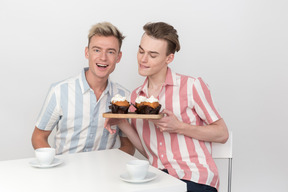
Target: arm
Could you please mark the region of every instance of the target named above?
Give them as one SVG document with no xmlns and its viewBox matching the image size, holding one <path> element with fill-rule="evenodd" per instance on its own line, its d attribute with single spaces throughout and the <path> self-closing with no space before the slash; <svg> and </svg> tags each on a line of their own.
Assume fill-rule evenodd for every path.
<svg viewBox="0 0 288 192">
<path fill-rule="evenodd" d="M 167 110 L 162 110 L 164 111 L 162 112 L 166 114 L 164 117 L 159 120 L 150 120 L 163 132 L 168 132 L 181 134 L 199 140 L 211 142 L 225 143 L 228 139 L 229 135 L 227 127 L 223 119 L 220 119 L 208 125 L 202 126 L 191 125 L 180 121 L 178 119 L 172 112 Z"/>
<path fill-rule="evenodd" d="M 111 129 L 111 126 L 114 125 L 118 125 L 118 126 L 122 131 L 127 136 L 130 141 L 143 156 L 146 157 L 146 153 L 143 147 L 140 139 L 137 132 L 136 131 L 129 122 L 125 119 L 112 119 L 106 118 L 105 120 L 104 127 L 112 134 L 114 134 L 116 130 Z"/>
<path fill-rule="evenodd" d="M 35 149 L 45 147 L 50 147 L 49 143 L 48 142 L 48 138 L 52 131 L 45 131 L 38 129 L 40 128 L 35 127 L 34 131 L 32 135 L 31 141 L 32 141 L 33 148 Z"/>
<path fill-rule="evenodd" d="M 223 119 L 220 119 L 208 125 L 202 126 L 196 126 L 187 124 L 182 122 L 182 126 L 180 126 L 179 133 L 180 134 L 186 135 L 197 139 L 200 140 L 207 141 L 211 142 L 224 143 L 228 140 L 229 135 L 228 130 L 225 123 Z"/>
<path fill-rule="evenodd" d="M 128 138 L 126 137 L 120 137 L 121 145 L 121 147 L 119 149 L 133 156 L 135 152 L 135 148 Z"/>
</svg>

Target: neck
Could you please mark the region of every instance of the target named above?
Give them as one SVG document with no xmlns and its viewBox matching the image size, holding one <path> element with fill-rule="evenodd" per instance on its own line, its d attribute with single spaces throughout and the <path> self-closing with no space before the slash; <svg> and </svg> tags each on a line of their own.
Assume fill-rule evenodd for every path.
<svg viewBox="0 0 288 192">
<path fill-rule="evenodd" d="M 108 83 L 108 78 L 102 79 L 98 78 L 94 76 L 89 73 L 89 70 L 85 72 L 86 79 L 90 87 L 94 92 L 94 93 L 98 101 L 103 92 L 106 88 Z"/>
<path fill-rule="evenodd" d="M 164 68 L 160 71 L 157 73 L 150 76 L 148 76 L 148 88 L 156 88 L 163 85 L 165 82 L 168 68 L 166 68 L 168 67 Z"/>
<path fill-rule="evenodd" d="M 158 97 L 159 93 L 161 92 L 162 88 L 165 83 L 167 71 L 167 68 L 164 69 L 166 70 L 162 70 L 158 73 L 154 75 L 150 76 L 148 76 L 148 86 L 149 96 L 153 96 L 152 95 L 155 97 Z"/>
</svg>

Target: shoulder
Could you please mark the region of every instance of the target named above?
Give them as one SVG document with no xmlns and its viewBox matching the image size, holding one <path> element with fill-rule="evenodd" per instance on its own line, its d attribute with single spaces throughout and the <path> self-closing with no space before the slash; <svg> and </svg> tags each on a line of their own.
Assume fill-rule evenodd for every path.
<svg viewBox="0 0 288 192">
<path fill-rule="evenodd" d="M 193 84 L 197 81 L 198 81 L 197 79 L 202 77 L 194 77 L 187 75 L 176 73 L 175 74 L 175 78 L 177 82 L 181 82 L 182 84 L 184 83 L 185 85 L 185 83 L 189 84 Z"/>
<path fill-rule="evenodd" d="M 78 79 L 80 78 L 78 74 L 77 76 L 69 77 L 63 80 L 56 82 L 52 83 L 50 87 L 50 89 L 58 89 L 62 87 L 62 86 L 66 86 L 67 84 L 67 86 L 73 84 L 75 84 Z"/>
<path fill-rule="evenodd" d="M 112 89 L 118 92 L 120 91 L 125 93 L 126 94 L 130 94 L 130 92 L 127 88 L 120 84 L 112 81 L 110 81 L 110 82 Z"/>
<path fill-rule="evenodd" d="M 194 84 L 206 84 L 202 77 L 194 77 L 186 75 L 176 73 L 177 78 L 182 78 L 180 79 L 188 81 Z"/>
<path fill-rule="evenodd" d="M 197 77 L 197 79 L 196 77 L 194 81 L 195 83 L 196 84 L 201 85 L 203 87 L 208 87 L 208 84 L 204 81 L 202 77 Z"/>
<path fill-rule="evenodd" d="M 177 73 L 176 74 L 176 79 L 179 80 L 177 81 L 182 83 L 180 84 L 186 84 L 187 82 L 187 86 L 189 87 L 193 86 L 192 87 L 200 88 L 209 89 L 209 85 L 204 81 L 202 77 L 194 77 L 190 76 Z"/>
</svg>

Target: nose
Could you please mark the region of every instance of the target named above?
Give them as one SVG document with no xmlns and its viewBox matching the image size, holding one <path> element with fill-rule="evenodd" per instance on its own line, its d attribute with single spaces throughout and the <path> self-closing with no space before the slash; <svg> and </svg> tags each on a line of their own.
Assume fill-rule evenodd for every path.
<svg viewBox="0 0 288 192">
<path fill-rule="evenodd" d="M 146 63 L 148 60 L 148 54 L 144 53 L 146 54 L 140 54 L 140 58 L 141 62 Z"/>
<path fill-rule="evenodd" d="M 106 52 L 102 51 L 100 55 L 100 59 L 104 61 L 108 58 L 107 57 Z"/>
</svg>

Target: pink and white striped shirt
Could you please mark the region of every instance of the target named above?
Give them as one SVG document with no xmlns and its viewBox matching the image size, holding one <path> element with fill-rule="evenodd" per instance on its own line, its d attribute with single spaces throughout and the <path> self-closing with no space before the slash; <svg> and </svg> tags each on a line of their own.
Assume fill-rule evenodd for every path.
<svg viewBox="0 0 288 192">
<path fill-rule="evenodd" d="M 174 133 L 160 132 L 153 123 L 142 119 L 132 119 L 132 123 L 138 133 L 149 160 L 150 164 L 157 168 L 163 169 L 164 167 L 173 176 L 180 179 L 190 180 L 194 182 L 212 186 L 218 189 L 219 184 L 218 171 L 214 161 L 211 155 L 211 143 L 197 140 L 190 137 Z M 201 78 L 195 78 L 178 74 L 173 72 L 168 68 L 166 80 L 158 97 L 160 103 L 162 107 L 173 112 L 179 120 L 192 125 L 207 125 L 221 118 L 214 106 L 210 92 L 207 86 Z M 134 101 L 139 95 L 148 97 L 148 79 L 146 78 L 143 85 L 139 87 L 132 92 L 130 101 Z M 135 108 L 131 106 L 131 111 L 135 111 Z"/>
</svg>

